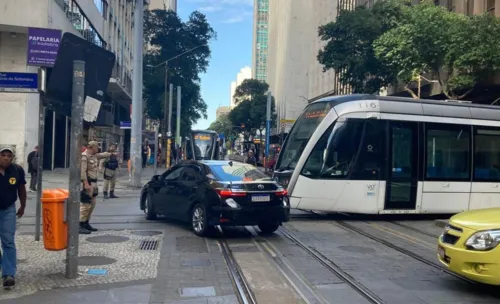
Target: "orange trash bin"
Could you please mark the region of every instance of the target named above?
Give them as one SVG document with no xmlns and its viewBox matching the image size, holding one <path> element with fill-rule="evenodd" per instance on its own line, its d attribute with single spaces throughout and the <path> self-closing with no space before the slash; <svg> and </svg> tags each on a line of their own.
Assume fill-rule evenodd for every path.
<svg viewBox="0 0 500 304">
<path fill-rule="evenodd" d="M 55 251 L 63 250 L 67 248 L 67 225 L 65 217 L 66 213 L 66 203 L 69 196 L 69 191 L 65 189 L 46 189 L 42 191 L 41 203 L 42 201 L 42 212 L 43 234 L 44 246 L 46 250 Z"/>
</svg>

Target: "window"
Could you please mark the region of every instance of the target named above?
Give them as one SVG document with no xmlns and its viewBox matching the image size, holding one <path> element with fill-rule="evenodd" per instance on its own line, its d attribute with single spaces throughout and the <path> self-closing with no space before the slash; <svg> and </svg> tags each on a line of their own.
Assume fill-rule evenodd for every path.
<svg viewBox="0 0 500 304">
<path fill-rule="evenodd" d="M 474 127 L 475 140 L 474 141 L 474 181 L 481 181 L 500 182 L 500 129 L 494 128 Z"/>
<path fill-rule="evenodd" d="M 219 181 L 233 182 L 246 181 L 267 181 L 271 180 L 268 176 L 253 166 L 248 164 L 235 164 L 231 165 L 227 164 L 228 165 L 211 165 L 210 168 L 213 173 Z"/>
<path fill-rule="evenodd" d="M 470 126 L 435 124 L 426 124 L 426 179 L 431 180 L 448 180 L 465 181 L 470 180 Z"/>
<path fill-rule="evenodd" d="M 360 180 L 380 180 L 382 175 L 384 166 L 383 159 L 384 161 L 385 131 L 386 122 L 382 120 L 365 120 L 362 137 L 362 142 L 359 149 L 356 161 L 356 164 L 350 177 L 351 179 Z"/>
<path fill-rule="evenodd" d="M 181 167 L 177 168 L 172 171 L 167 171 L 166 176 L 165 174 L 164 180 L 168 181 L 172 181 L 180 179 L 184 170 L 184 167 Z"/>
<path fill-rule="evenodd" d="M 184 167 L 184 169 L 182 173 L 182 180 L 185 181 L 196 181 L 200 179 L 200 171 L 199 169 L 195 167 L 190 166 L 188 167 Z"/>
<path fill-rule="evenodd" d="M 311 178 L 334 179 L 347 177 L 350 171 L 356 157 L 362 136 L 364 121 L 357 119 L 348 119 L 344 122 L 339 121 L 333 126 L 333 130 L 329 129 L 322 136 L 312 151 L 302 171 L 302 175 Z"/>
<path fill-rule="evenodd" d="M 487 6 L 486 8 L 488 13 L 492 15 L 495 15 L 495 0 L 487 0 Z"/>
</svg>

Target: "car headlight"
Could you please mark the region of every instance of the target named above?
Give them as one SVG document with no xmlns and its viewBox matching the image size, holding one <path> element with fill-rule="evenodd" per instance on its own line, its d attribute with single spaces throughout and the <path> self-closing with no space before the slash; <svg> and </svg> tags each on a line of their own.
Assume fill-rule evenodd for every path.
<svg viewBox="0 0 500 304">
<path fill-rule="evenodd" d="M 498 246 L 500 242 L 500 230 L 490 230 L 486 231 L 481 231 L 474 234 L 469 238 L 465 244 L 468 249 L 482 251 L 486 251 L 491 250 Z"/>
</svg>

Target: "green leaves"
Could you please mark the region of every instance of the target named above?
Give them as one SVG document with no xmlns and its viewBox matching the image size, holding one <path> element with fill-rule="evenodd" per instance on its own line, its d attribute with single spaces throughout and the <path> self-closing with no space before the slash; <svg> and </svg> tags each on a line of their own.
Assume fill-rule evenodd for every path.
<svg viewBox="0 0 500 304">
<path fill-rule="evenodd" d="M 146 101 L 146 115 L 151 118 L 164 120 L 165 66 L 151 68 L 168 60 L 168 82 L 174 84 L 173 113 L 173 119 L 175 119 L 177 86 L 181 86 L 181 99 L 182 103 L 181 112 L 181 132 L 186 132 L 201 118 L 206 116 L 207 106 L 200 94 L 200 79 L 199 74 L 206 72 L 209 62 L 211 52 L 207 45 L 211 40 L 216 38 L 216 33 L 208 22 L 205 15 L 196 11 L 191 14 L 186 22 L 182 21 L 175 12 L 162 10 L 145 11 L 145 45 L 149 44 L 144 60 L 144 97 Z"/>
</svg>

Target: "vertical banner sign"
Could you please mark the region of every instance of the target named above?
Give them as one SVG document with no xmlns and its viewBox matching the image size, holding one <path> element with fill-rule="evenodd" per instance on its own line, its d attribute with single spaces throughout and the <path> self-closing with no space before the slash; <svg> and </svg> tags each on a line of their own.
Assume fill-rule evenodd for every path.
<svg viewBox="0 0 500 304">
<path fill-rule="evenodd" d="M 61 39 L 62 32 L 61 30 L 40 28 L 28 28 L 28 37 L 27 60 L 27 64 L 32 66 L 36 66 L 53 67 L 55 63 Z"/>
</svg>

